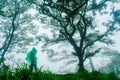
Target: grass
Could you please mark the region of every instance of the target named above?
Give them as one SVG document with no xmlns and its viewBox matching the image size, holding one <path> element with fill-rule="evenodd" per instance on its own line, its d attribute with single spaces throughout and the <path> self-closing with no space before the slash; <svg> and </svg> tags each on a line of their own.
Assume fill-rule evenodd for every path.
<svg viewBox="0 0 120 80">
<path fill-rule="evenodd" d="M 85 70 L 81 72 L 72 73 L 64 74 L 55 74 L 49 71 L 43 71 L 40 69 L 39 68 L 36 72 L 32 71 L 34 72 L 30 72 L 30 71 L 27 67 L 23 66 L 23 67 L 16 68 L 15 71 L 13 71 L 9 69 L 5 70 L 2 68 L 0 70 L 0 74 L 1 72 L 0 76 L 0 80 L 120 80 L 120 78 L 117 77 L 113 72 L 111 73 L 102 73 L 98 71 L 90 72 L 89 72 L 86 70 Z"/>
</svg>

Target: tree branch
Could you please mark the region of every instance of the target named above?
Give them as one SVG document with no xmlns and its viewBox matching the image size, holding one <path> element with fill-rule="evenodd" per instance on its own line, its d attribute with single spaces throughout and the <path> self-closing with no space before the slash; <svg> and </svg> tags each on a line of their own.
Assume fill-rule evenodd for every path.
<svg viewBox="0 0 120 80">
<path fill-rule="evenodd" d="M 108 1 L 110 0 L 102 0 L 98 5 L 92 6 L 92 7 L 88 9 L 88 11 L 91 10 L 93 10 L 99 7 Z"/>
<path fill-rule="evenodd" d="M 4 58 L 4 56 L 10 45 L 11 44 L 14 33 L 15 29 L 15 20 L 18 14 L 19 10 L 16 10 L 16 6 L 15 8 L 15 13 L 13 15 L 11 26 L 12 27 L 12 31 L 10 32 L 10 36 L 8 42 L 7 40 L 7 44 L 4 44 L 7 46 L 5 46 L 3 51 L 1 55 L 1 58 Z M 0 66 L 2 62 L 3 61 L 0 61 Z"/>
<path fill-rule="evenodd" d="M 88 4 L 86 3 L 90 0 L 87 0 L 85 1 L 77 7 L 77 8 L 70 12 L 69 17 L 68 15 L 68 20 L 70 17 L 74 17 L 74 15 L 78 12 L 80 8 L 84 6 L 86 4 Z"/>
<path fill-rule="evenodd" d="M 104 34 L 100 36 L 96 39 L 88 43 L 83 49 L 84 50 L 89 46 L 93 44 L 101 39 L 109 33 L 114 25 L 115 25 L 116 22 L 114 21 L 110 27 Z"/>
</svg>

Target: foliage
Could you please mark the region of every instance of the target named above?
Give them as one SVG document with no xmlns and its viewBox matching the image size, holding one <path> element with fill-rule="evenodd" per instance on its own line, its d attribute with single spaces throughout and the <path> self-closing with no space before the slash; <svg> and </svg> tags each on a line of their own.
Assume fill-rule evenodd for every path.
<svg viewBox="0 0 120 80">
<path fill-rule="evenodd" d="M 120 10 L 117 10 L 113 12 L 114 17 L 114 21 L 115 19 L 118 23 L 119 25 L 120 23 Z"/>
<path fill-rule="evenodd" d="M 90 72 L 89 72 L 86 70 L 85 70 L 81 72 L 72 73 L 64 74 L 55 74 L 49 71 L 45 71 L 40 69 L 37 70 L 37 72 L 33 72 L 31 73 L 29 69 L 24 65 L 23 67 L 16 68 L 15 71 L 8 70 L 4 73 L 6 74 L 0 74 L 0 80 L 120 80 L 120 78 L 113 73 L 112 72 L 110 73 L 102 73 L 98 71 Z"/>
</svg>

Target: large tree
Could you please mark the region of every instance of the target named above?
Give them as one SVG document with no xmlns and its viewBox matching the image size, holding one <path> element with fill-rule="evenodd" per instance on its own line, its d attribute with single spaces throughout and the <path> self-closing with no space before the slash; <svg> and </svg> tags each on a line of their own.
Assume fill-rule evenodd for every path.
<svg viewBox="0 0 120 80">
<path fill-rule="evenodd" d="M 46 41 L 46 44 L 53 43 L 57 43 L 62 41 L 64 44 L 65 42 L 70 43 L 66 45 L 71 45 L 73 48 L 75 52 L 73 53 L 77 58 L 78 56 L 78 64 L 79 68 L 78 71 L 80 71 L 84 69 L 84 62 L 89 56 L 93 56 L 94 54 L 99 52 L 100 48 L 94 47 L 92 46 L 94 46 L 96 42 L 101 42 L 109 44 L 111 44 L 113 43 L 109 37 L 108 35 L 112 34 L 116 27 L 114 27 L 114 24 L 117 22 L 113 20 L 110 20 L 102 25 L 98 25 L 94 22 L 95 16 L 97 13 L 103 14 L 107 6 L 107 2 L 111 1 L 109 0 L 99 0 L 101 1 L 95 0 L 28 0 L 28 2 L 35 4 L 37 9 L 38 10 L 40 14 L 47 15 L 43 18 L 41 17 L 43 22 L 44 19 L 46 23 L 47 21 L 48 27 L 46 28 L 51 28 L 52 30 L 51 29 L 53 36 L 52 38 L 50 37 L 41 36 L 41 38 L 44 37 Z M 100 26 L 105 26 L 103 27 L 107 30 L 101 32 L 100 27 Z M 48 21 L 46 20 L 49 19 Z M 69 51 L 69 48 L 68 49 Z"/>
</svg>

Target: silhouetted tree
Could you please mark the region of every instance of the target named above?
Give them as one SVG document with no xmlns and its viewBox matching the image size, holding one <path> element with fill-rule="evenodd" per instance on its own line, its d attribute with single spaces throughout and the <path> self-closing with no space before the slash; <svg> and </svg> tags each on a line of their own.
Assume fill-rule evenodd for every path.
<svg viewBox="0 0 120 80">
<path fill-rule="evenodd" d="M 93 49 L 94 44 L 97 42 L 101 42 L 109 44 L 111 44 L 113 43 L 109 37 L 107 36 L 109 35 L 114 31 L 112 30 L 116 29 L 114 26 L 116 22 L 117 21 L 108 21 L 108 22 L 106 25 L 104 22 L 105 28 L 106 26 L 106 31 L 102 33 L 100 33 L 100 30 L 95 29 L 99 26 L 103 26 L 101 25 L 97 25 L 93 22 L 95 17 L 96 12 L 101 12 L 99 13 L 103 14 L 101 11 L 106 9 L 107 5 L 106 1 L 111 1 L 109 0 L 100 0 L 98 3 L 97 0 L 68 0 L 70 1 L 64 0 L 29 0 L 27 1 L 36 5 L 36 9 L 40 12 L 39 13 L 48 16 L 43 19 L 44 18 L 40 17 L 41 18 L 47 22 L 49 23 L 46 23 L 53 26 L 49 26 L 46 28 L 50 28 L 53 30 L 51 31 L 53 34 L 53 38 L 50 38 L 46 36 L 40 36 L 41 40 L 43 37 L 46 41 L 46 45 L 50 43 L 57 43 L 62 41 L 64 43 L 70 43 L 66 45 L 71 45 L 75 51 L 73 55 L 77 57 L 78 57 L 78 64 L 79 68 L 78 71 L 80 71 L 84 69 L 84 62 L 86 59 L 87 58 L 94 55 L 100 51 L 100 48 L 95 48 Z M 95 14 L 91 14 L 92 11 Z M 49 20 L 47 21 L 48 18 L 46 18 L 49 17 Z"/>
</svg>

